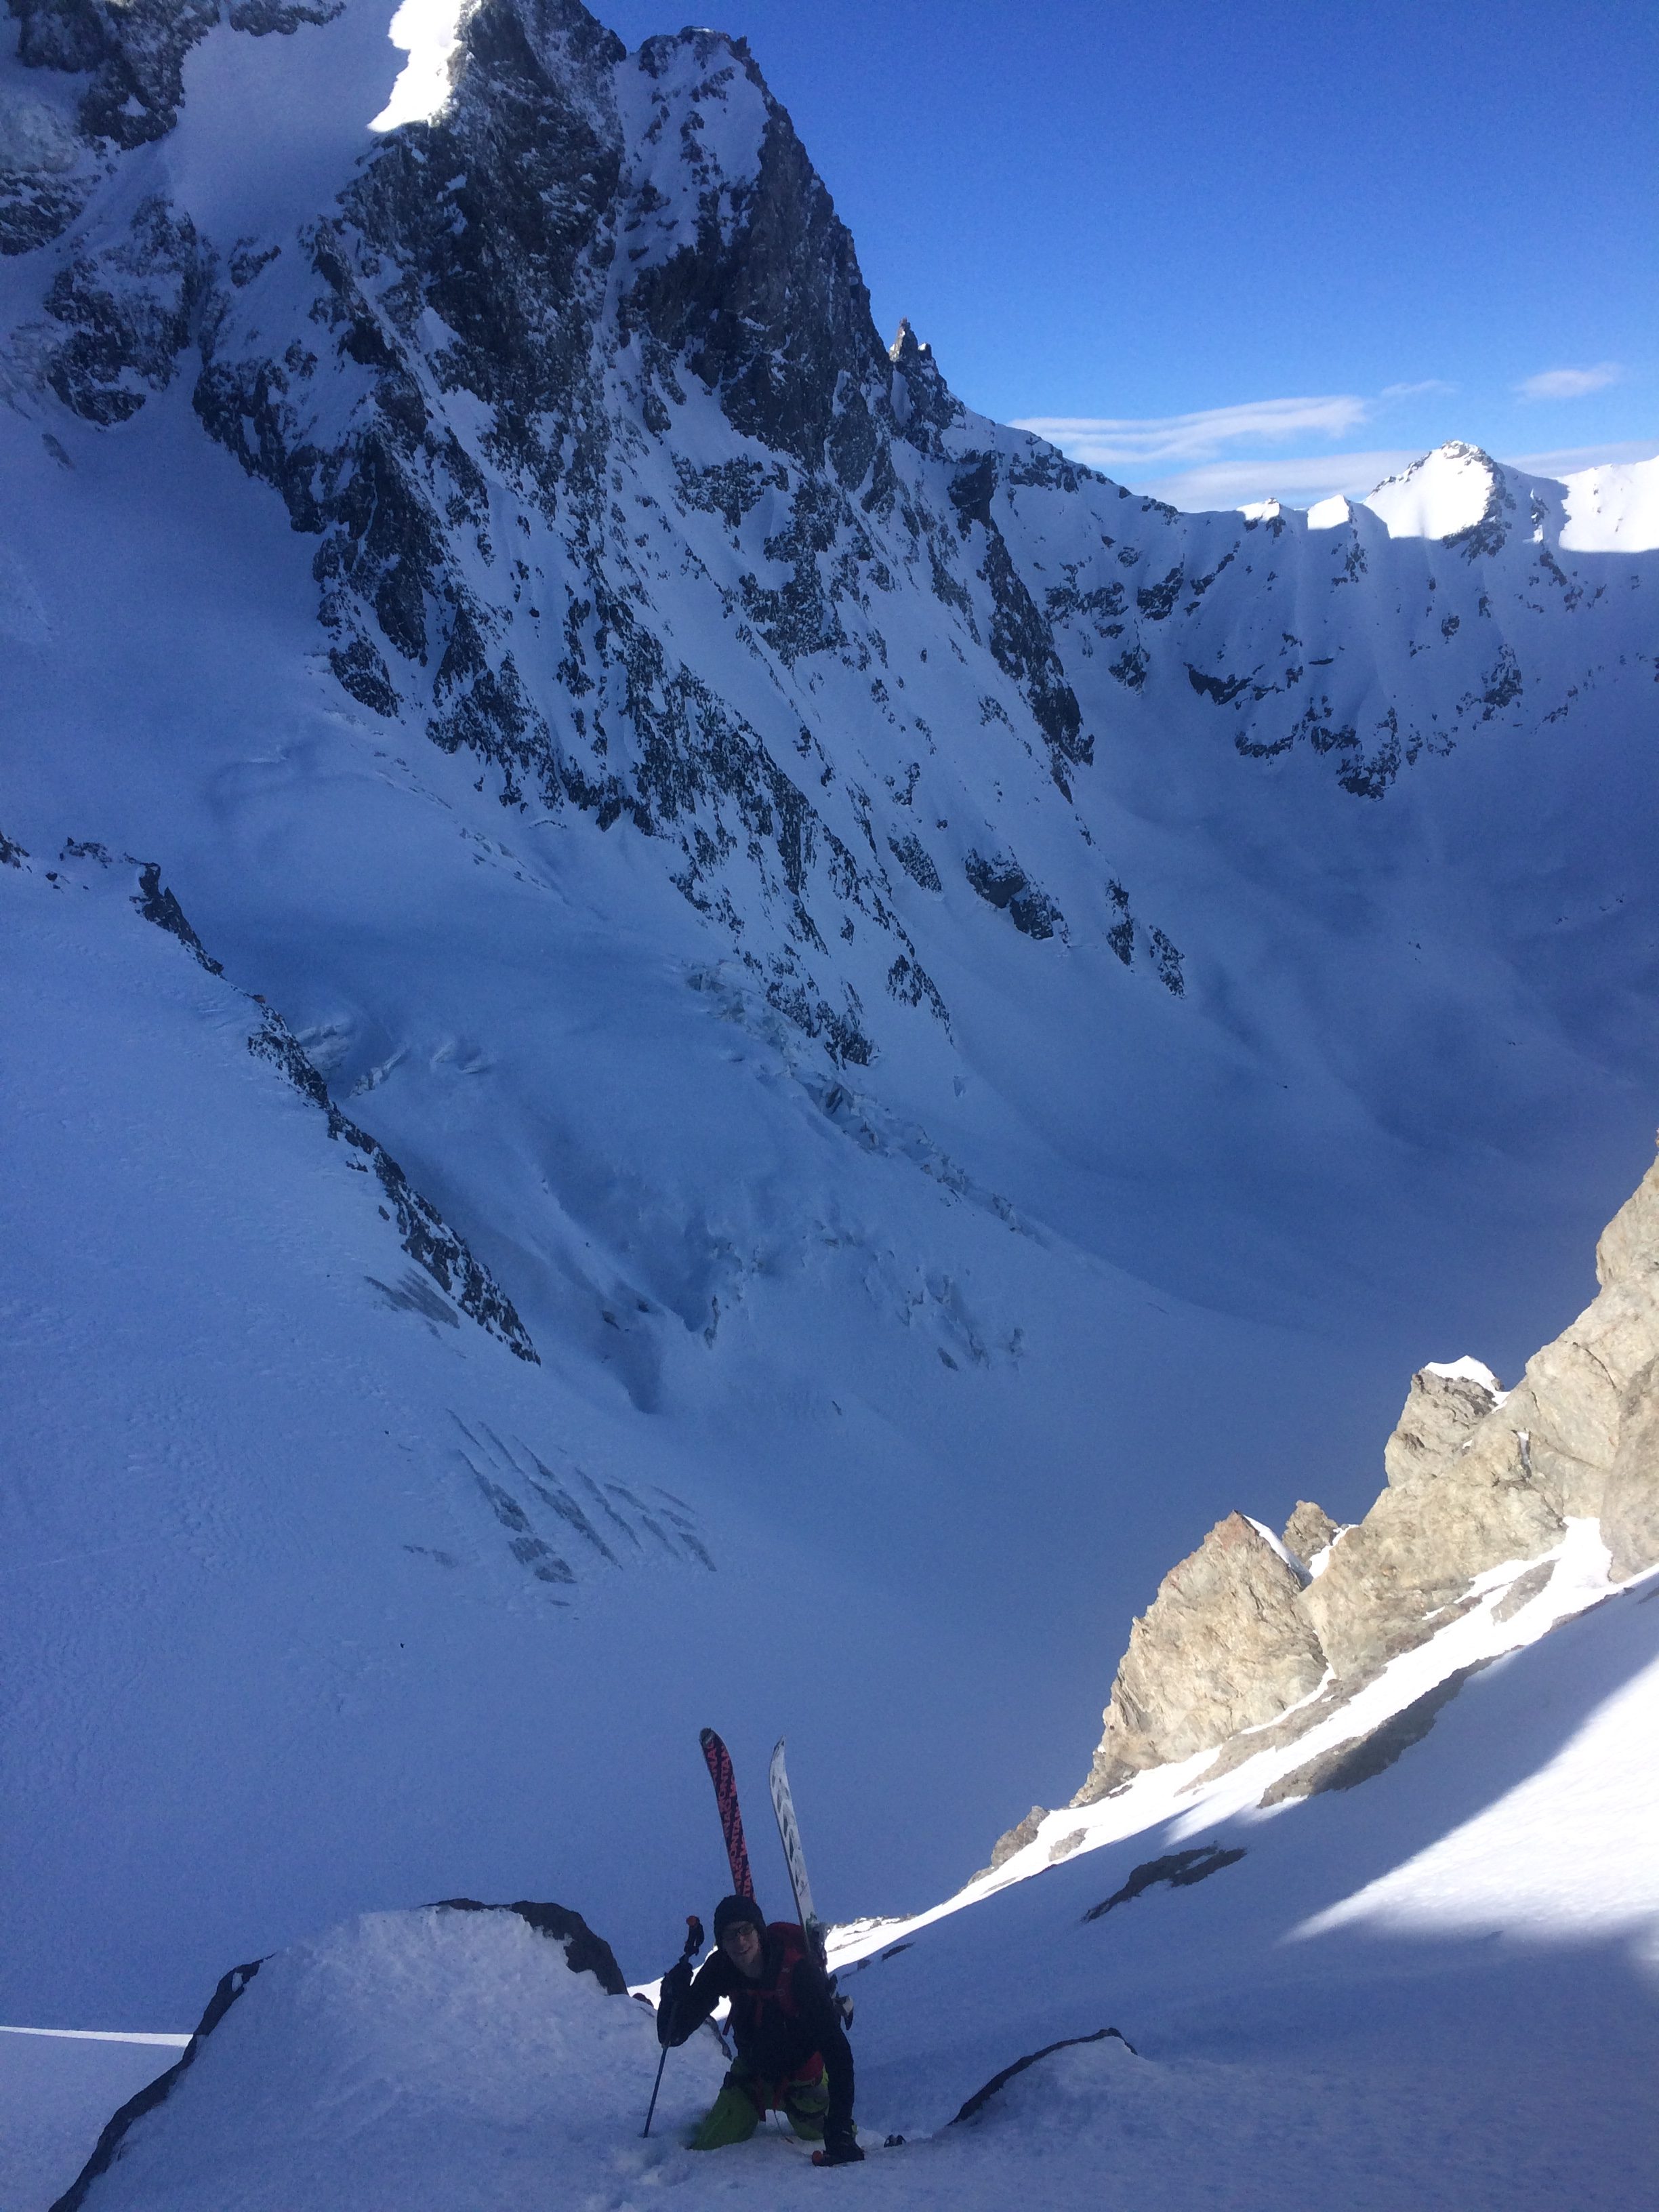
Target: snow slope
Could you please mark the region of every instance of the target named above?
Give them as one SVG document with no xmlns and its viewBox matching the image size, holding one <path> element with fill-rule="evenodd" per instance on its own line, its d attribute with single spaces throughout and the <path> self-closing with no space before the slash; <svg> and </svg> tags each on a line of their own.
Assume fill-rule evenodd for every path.
<svg viewBox="0 0 1659 2212">
<path fill-rule="evenodd" d="M 185 2039 L 103 2033 L 58 2033 L 0 2031 L 0 2202 L 15 2212 L 33 2212 L 52 2203 L 73 2183 L 110 2114 L 175 2063 Z"/>
<path fill-rule="evenodd" d="M 476 10 L 445 115 L 374 133 L 401 62 L 382 0 L 342 8 L 146 11 L 94 65 L 31 6 L 0 66 L 6 112 L 45 165 L 9 174 L 0 277 L 0 621 L 9 1034 L 6 1238 L 9 1711 L 0 2012 L 20 2025 L 176 2017 L 214 1971 L 356 1910 L 567 1883 L 641 1972 L 673 1934 L 691 1852 L 714 1856 L 694 1729 L 718 1720 L 750 1774 L 787 1718 L 828 1911 L 908 1909 L 949 1889 L 1018 1806 L 1067 1787 L 1133 1606 L 1241 1490 L 1276 1524 L 1299 1493 L 1352 1513 L 1407 1373 L 1464 1343 L 1506 1370 L 1582 1304 L 1589 1239 L 1644 1156 L 1658 1075 L 1653 554 L 1626 531 L 1581 548 L 1578 493 L 1448 448 L 1413 536 L 1382 514 L 1175 516 L 963 408 L 914 337 L 877 337 L 848 238 L 745 49 L 699 32 L 624 53 L 573 0 Z M 532 1366 L 430 1289 L 318 1110 L 247 1051 L 258 995 L 500 1291 L 540 1356 Z M 605 1494 L 681 1500 L 685 1530 L 629 1505 L 608 1559 L 568 1518 L 579 1469 Z M 131 854 L 158 866 L 222 976 L 136 916 Z"/>
<path fill-rule="evenodd" d="M 87 2188 L 89 2208 L 264 2207 L 327 2198 L 343 2208 L 529 2205 L 560 2195 L 621 2208 L 655 2202 L 788 2204 L 833 2185 L 881 2203 L 1271 2207 L 1293 2185 L 1329 2209 L 1626 2208 L 1643 2200 L 1659 2136 L 1654 1981 L 1659 1963 L 1659 1884 L 1647 1844 L 1656 1808 L 1650 1745 L 1659 1718 L 1659 1623 L 1651 1576 L 1608 1598 L 1591 1539 L 1572 1537 L 1550 1589 L 1503 1625 L 1486 1606 L 1401 1663 L 1384 1700 L 1509 1647 L 1441 1708 L 1428 1733 L 1360 1788 L 1257 1812 L 1272 1756 L 1175 1805 L 1165 1778 L 1137 1782 L 1076 1852 L 1040 1873 L 963 1893 L 941 1917 L 885 1928 L 849 1946 L 860 2124 L 872 2154 L 856 2176 L 828 2184 L 784 2135 L 701 2157 L 678 2147 L 725 2064 L 708 2035 L 670 2056 L 653 2141 L 637 2136 L 657 2057 L 648 2013 L 566 1968 L 559 1949 L 510 1914 L 380 1914 L 345 1925 L 269 1962 L 212 2033 L 164 2106 L 131 2129 L 121 2156 Z M 1076 2038 L 1018 2074 L 965 2120 L 958 2109 L 1018 2059 Z M 1171 1853 L 1185 1853 L 1189 1879 L 1170 1886 Z"/>
</svg>

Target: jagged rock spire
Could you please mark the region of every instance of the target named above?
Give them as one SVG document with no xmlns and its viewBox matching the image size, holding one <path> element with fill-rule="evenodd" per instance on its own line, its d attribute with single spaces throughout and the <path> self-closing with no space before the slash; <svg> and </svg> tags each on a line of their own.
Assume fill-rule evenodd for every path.
<svg viewBox="0 0 1659 2212">
<path fill-rule="evenodd" d="M 929 343 L 918 340 L 908 318 L 902 318 L 887 356 L 896 373 L 893 380 L 892 400 L 895 418 L 911 441 L 928 450 L 930 431 L 943 429 L 963 415 L 963 410 L 945 381 Z"/>
</svg>

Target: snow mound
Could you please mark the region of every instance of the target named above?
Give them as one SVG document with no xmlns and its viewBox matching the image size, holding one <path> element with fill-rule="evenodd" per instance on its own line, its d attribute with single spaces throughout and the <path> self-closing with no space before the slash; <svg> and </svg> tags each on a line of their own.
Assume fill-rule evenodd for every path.
<svg viewBox="0 0 1659 2212">
<path fill-rule="evenodd" d="M 228 2196 L 246 2212 L 289 2212 L 298 2203 L 349 2205 L 359 2212 L 407 2212 L 413 2205 L 538 2204 L 576 2188 L 576 2170 L 636 2143 L 659 2054 L 650 2009 L 625 1995 L 608 1995 L 594 1972 L 574 1970 L 575 1942 L 539 1934 L 518 1911 L 435 1908 L 367 1914 L 266 1960 L 205 2035 L 163 2101 L 130 2125 L 106 2169 L 82 2181 L 93 2212 L 222 2212 Z M 660 2110 L 665 2124 L 714 2093 L 722 2063 L 710 2039 L 679 2053 Z"/>
</svg>

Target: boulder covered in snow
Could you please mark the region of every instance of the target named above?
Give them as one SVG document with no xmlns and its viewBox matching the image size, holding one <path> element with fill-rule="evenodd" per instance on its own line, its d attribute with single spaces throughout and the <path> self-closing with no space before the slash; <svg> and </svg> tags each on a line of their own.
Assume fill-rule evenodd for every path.
<svg viewBox="0 0 1659 2212">
<path fill-rule="evenodd" d="M 461 1901 L 421 1910 L 368 1913 L 228 1978 L 162 2096 L 149 2091 L 112 2123 L 86 2171 L 53 2212 L 291 2212 L 301 2204 L 368 2212 L 407 2212 L 415 2205 L 547 2205 L 580 2190 L 592 2160 L 637 2142 L 659 2056 L 651 2008 L 627 1995 L 609 1948 L 577 1915 L 558 1907 L 485 1908 Z M 696 2038 L 676 2058 L 659 2110 L 665 2130 L 709 2101 L 724 2065 L 713 2039 Z"/>
</svg>

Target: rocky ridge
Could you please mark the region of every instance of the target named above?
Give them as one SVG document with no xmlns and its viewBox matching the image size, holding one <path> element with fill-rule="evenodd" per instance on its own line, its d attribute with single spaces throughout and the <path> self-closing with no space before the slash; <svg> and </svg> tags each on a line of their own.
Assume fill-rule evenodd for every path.
<svg viewBox="0 0 1659 2212">
<path fill-rule="evenodd" d="M 14 329 L 3 367 L 16 401 L 112 433 L 181 378 L 203 430 L 283 502 L 294 528 L 314 541 L 321 662 L 356 705 L 470 757 L 503 806 L 631 823 L 770 1005 L 837 1066 L 868 1062 L 891 1023 L 950 1020 L 910 908 L 952 877 L 1030 939 L 1063 945 L 1084 930 L 1178 996 L 1186 963 L 1175 934 L 1139 913 L 1086 793 L 1099 729 L 1140 710 L 1212 717 L 1242 756 L 1264 762 L 1305 744 L 1357 795 L 1379 797 L 1412 763 L 1482 722 L 1565 714 L 1583 690 L 1653 659 L 1639 611 L 1644 565 L 1563 553 L 1561 492 L 1458 447 L 1435 459 L 1467 479 L 1479 521 L 1442 539 L 1393 536 L 1395 509 L 1182 516 L 964 407 L 908 324 L 882 345 L 848 233 L 744 42 L 701 30 L 649 40 L 632 55 L 576 0 L 486 0 L 465 16 L 445 111 L 382 136 L 299 228 L 218 238 L 172 191 L 166 159 L 191 49 L 210 35 L 327 39 L 343 0 L 218 7 L 197 0 L 14 0 L 20 38 L 0 133 L 4 246 L 33 270 L 38 311 Z M 1030 851 L 1066 850 L 1066 886 L 1036 879 Z"/>
<path fill-rule="evenodd" d="M 1359 1523 L 1340 1528 L 1316 1504 L 1298 1503 L 1281 1538 L 1234 1511 L 1165 1577 L 1149 1610 L 1136 1620 L 1106 1708 L 1103 1735 L 1074 1807 L 1119 1793 L 1143 1771 L 1215 1751 L 1200 1782 L 1296 1741 L 1338 1712 L 1400 1655 L 1423 1643 L 1476 1602 L 1475 1580 L 1551 1553 L 1574 1520 L 1597 1523 L 1615 1585 L 1659 1563 L 1659 1162 L 1603 1233 L 1595 1255 L 1599 1295 L 1559 1337 L 1534 1355 L 1515 1389 L 1504 1391 L 1481 1363 L 1468 1358 L 1419 1370 L 1383 1455 L 1388 1485 Z M 1370 1736 L 1341 1745 L 1273 1784 L 1271 1802 L 1368 1778 L 1419 1737 L 1458 1684 L 1430 1691 Z M 1542 1563 L 1516 1572 L 1494 1611 L 1505 1620 L 1544 1588 L 1552 1569 Z M 1045 1808 L 1036 1807 L 994 1846 L 990 1872 L 1037 1838 Z"/>
</svg>

